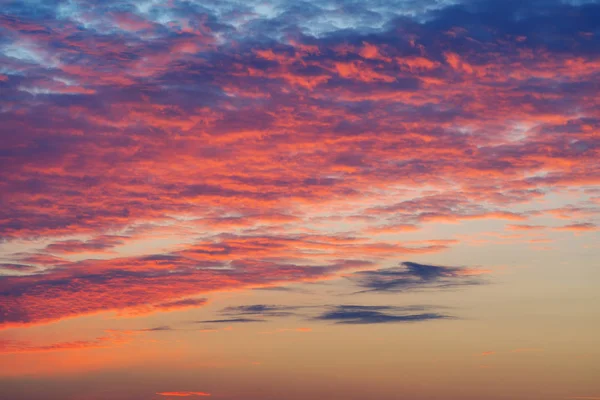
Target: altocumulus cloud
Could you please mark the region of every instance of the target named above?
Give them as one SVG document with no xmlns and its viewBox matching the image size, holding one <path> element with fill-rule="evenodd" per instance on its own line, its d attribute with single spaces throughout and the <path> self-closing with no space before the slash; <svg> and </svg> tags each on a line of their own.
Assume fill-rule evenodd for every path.
<svg viewBox="0 0 600 400">
<path fill-rule="evenodd" d="M 8 244 L 36 237 L 49 244 L 43 249 L 28 249 L 29 256 L 9 254 L 0 269 L 0 326 L 41 323 L 103 311 L 153 312 L 201 306 L 203 302 L 190 299 L 211 291 L 274 286 L 329 278 L 362 262 L 365 268 L 411 254 L 445 251 L 450 241 L 411 246 L 404 243 L 371 240 L 371 236 L 418 229 L 425 224 L 491 219 L 527 222 L 533 213 L 512 211 L 519 205 L 559 191 L 575 191 L 600 184 L 599 92 L 600 42 L 600 4 L 596 1 L 387 1 L 365 2 L 328 0 L 303 4 L 280 0 L 276 12 L 264 12 L 259 0 L 149 2 L 140 8 L 131 0 L 62 2 L 23 0 L 3 3 L 0 23 L 0 241 Z M 352 277 L 363 290 L 384 292 L 474 284 L 477 280 L 465 270 L 412 263 L 395 269 L 361 273 Z M 119 248 L 166 233 L 174 235 L 202 234 L 204 238 L 155 255 L 122 257 Z M 557 234 L 573 231 L 585 236 L 597 233 L 598 206 L 579 201 Z M 332 209 L 328 235 L 300 235 L 325 207 L 342 201 L 346 206 Z M 102 259 L 71 262 L 59 257 L 102 252 Z M 353 237 L 333 232 L 335 220 L 353 225 Z M 411 188 L 400 194 L 390 188 Z"/>
</svg>

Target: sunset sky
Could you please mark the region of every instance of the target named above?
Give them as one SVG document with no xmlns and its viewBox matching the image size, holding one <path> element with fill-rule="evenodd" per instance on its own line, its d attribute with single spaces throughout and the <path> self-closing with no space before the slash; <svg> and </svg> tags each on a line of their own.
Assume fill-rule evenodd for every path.
<svg viewBox="0 0 600 400">
<path fill-rule="evenodd" d="M 0 0 L 0 400 L 486 400 L 600 400 L 600 0 Z"/>
</svg>

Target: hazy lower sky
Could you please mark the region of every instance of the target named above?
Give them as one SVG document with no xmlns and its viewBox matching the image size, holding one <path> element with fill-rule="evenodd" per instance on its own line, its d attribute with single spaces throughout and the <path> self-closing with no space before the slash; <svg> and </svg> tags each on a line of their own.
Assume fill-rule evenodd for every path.
<svg viewBox="0 0 600 400">
<path fill-rule="evenodd" d="M 0 0 L 0 400 L 143 400 L 211 398 L 229 400 L 600 400 L 600 2 L 571 0 L 146 0 Z"/>
</svg>

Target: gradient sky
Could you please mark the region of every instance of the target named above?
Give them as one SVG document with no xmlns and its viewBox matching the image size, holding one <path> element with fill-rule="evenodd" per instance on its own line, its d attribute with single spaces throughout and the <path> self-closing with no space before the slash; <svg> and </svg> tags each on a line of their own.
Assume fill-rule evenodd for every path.
<svg viewBox="0 0 600 400">
<path fill-rule="evenodd" d="M 527 0 L 0 0 L 0 400 L 145 400 L 210 398 L 228 400 L 600 400 L 600 1 Z"/>
</svg>

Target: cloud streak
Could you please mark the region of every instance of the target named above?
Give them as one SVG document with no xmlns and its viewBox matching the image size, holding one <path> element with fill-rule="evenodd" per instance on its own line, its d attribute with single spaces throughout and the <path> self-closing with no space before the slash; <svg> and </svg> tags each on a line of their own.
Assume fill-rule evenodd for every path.
<svg viewBox="0 0 600 400">
<path fill-rule="evenodd" d="M 326 321 L 332 321 L 338 324 L 360 325 L 377 324 L 400 323 L 419 322 L 452 318 L 448 315 L 435 312 L 418 312 L 421 311 L 427 311 L 429 307 L 404 307 L 382 306 L 344 305 L 340 305 L 329 310 L 316 317 L 317 320 Z"/>
<path fill-rule="evenodd" d="M 132 342 L 133 336 L 143 331 L 130 331 L 106 330 L 106 335 L 90 340 L 85 340 L 58 342 L 45 345 L 35 344 L 31 342 L 18 340 L 8 340 L 6 339 L 0 340 L 0 354 L 21 353 L 29 353 L 52 352 L 69 351 L 95 349 L 103 349 L 126 344 Z"/>
<path fill-rule="evenodd" d="M 415 263 L 416 262 L 403 262 L 400 267 L 367 271 L 360 271 L 355 273 L 348 278 L 356 284 L 364 289 L 362 292 L 400 292 L 409 290 L 428 289 L 441 289 L 467 285 L 475 285 L 483 283 L 477 276 L 489 272 L 481 269 L 473 269 L 461 267 L 449 267 Z"/>
</svg>

